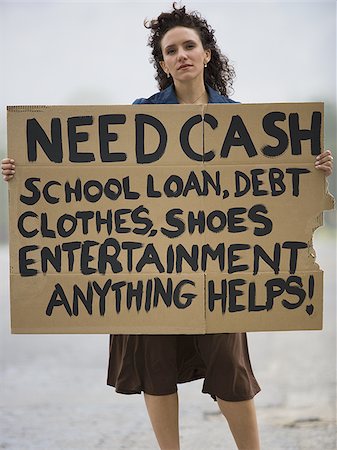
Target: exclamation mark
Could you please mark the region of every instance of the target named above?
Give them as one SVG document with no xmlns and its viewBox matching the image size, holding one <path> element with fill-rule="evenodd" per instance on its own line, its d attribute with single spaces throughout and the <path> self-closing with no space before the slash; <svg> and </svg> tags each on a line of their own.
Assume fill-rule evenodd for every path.
<svg viewBox="0 0 337 450">
<path fill-rule="evenodd" d="M 309 302 L 312 298 L 314 293 L 314 279 L 313 275 L 310 275 L 309 278 L 309 283 L 308 290 Z M 314 308 L 313 304 L 310 304 L 306 306 L 306 311 L 309 316 L 313 314 Z"/>
</svg>

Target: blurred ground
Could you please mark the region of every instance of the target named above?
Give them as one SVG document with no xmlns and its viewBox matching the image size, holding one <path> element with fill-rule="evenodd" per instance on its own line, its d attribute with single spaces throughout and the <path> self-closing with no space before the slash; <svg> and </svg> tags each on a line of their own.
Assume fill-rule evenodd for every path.
<svg viewBox="0 0 337 450">
<path fill-rule="evenodd" d="M 124 396 L 105 385 L 108 350 L 108 336 L 101 335 L 10 335 L 9 319 L 8 247 L 0 247 L 0 265 L 2 272 L 0 311 L 1 338 L 1 380 L 0 449 L 21 450 L 83 450 L 158 449 L 146 412 L 144 401 L 141 395 Z M 324 331 L 255 333 L 249 333 L 250 352 L 255 374 L 262 388 L 262 392 L 255 396 L 263 450 L 300 450 L 336 450 L 336 277 L 335 242 L 322 236 L 315 243 L 319 263 L 325 271 Z M 202 381 L 179 385 L 181 450 L 195 450 L 236 449 L 229 430 L 222 416 L 218 413 L 217 404 L 207 395 L 201 393 Z"/>
</svg>

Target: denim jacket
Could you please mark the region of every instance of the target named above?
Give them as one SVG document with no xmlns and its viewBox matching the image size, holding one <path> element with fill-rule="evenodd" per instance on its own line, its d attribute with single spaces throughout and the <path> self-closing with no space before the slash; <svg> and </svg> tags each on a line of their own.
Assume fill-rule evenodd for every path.
<svg viewBox="0 0 337 450">
<path fill-rule="evenodd" d="M 148 98 L 139 98 L 134 101 L 133 104 L 177 104 L 179 103 L 176 96 L 173 84 L 172 84 L 162 91 L 158 92 L 154 94 Z M 206 83 L 206 87 L 208 94 L 208 103 L 239 103 L 227 97 L 220 94 Z"/>
</svg>

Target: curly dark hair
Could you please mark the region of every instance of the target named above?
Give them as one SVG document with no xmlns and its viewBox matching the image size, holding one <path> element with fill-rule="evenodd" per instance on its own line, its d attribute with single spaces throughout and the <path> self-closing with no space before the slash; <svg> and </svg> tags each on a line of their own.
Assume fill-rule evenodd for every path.
<svg viewBox="0 0 337 450">
<path fill-rule="evenodd" d="M 204 81 L 214 89 L 227 97 L 233 91 L 232 86 L 235 75 L 234 68 L 230 65 L 227 57 L 222 54 L 216 42 L 215 32 L 207 22 L 198 12 L 194 11 L 187 13 L 185 6 L 180 8 L 176 7 L 176 2 L 174 2 L 172 12 L 162 12 L 157 18 L 150 21 L 144 20 L 144 26 L 152 31 L 148 40 L 148 44 L 152 49 L 152 56 L 149 62 L 153 63 L 157 73 L 155 78 L 161 91 L 173 83 L 172 76 L 169 79 L 159 63 L 164 60 L 161 48 L 161 41 L 166 32 L 177 26 L 181 26 L 194 29 L 198 34 L 205 50 L 211 50 L 211 59 L 204 71 Z"/>
</svg>

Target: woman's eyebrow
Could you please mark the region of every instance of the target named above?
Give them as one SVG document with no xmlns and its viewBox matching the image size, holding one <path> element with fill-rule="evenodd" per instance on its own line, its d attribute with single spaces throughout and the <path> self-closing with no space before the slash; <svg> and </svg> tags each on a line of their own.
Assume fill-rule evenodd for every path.
<svg viewBox="0 0 337 450">
<path fill-rule="evenodd" d="M 188 41 L 184 41 L 183 44 L 184 45 L 188 43 L 195 43 L 195 41 L 193 40 L 186 40 Z M 165 49 L 166 50 L 171 47 L 173 47 L 177 44 L 170 44 L 166 46 Z"/>
</svg>

